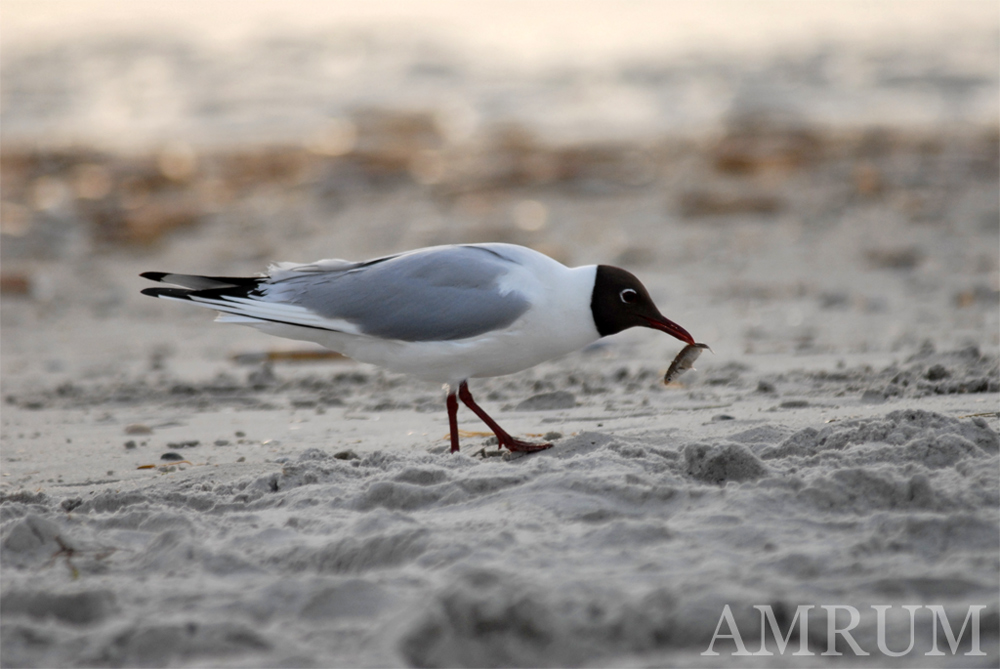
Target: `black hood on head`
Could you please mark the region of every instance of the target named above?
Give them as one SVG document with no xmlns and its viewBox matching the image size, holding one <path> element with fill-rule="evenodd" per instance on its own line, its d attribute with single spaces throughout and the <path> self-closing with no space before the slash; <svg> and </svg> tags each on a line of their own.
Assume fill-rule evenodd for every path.
<svg viewBox="0 0 1000 669">
<path fill-rule="evenodd" d="M 612 266 L 598 265 L 591 302 L 591 309 L 596 329 L 602 337 L 617 333 L 629 328 L 637 326 L 649 327 L 663 331 L 690 344 L 695 342 L 687 331 L 664 317 L 653 302 L 647 290 L 635 276 L 626 270 Z"/>
</svg>

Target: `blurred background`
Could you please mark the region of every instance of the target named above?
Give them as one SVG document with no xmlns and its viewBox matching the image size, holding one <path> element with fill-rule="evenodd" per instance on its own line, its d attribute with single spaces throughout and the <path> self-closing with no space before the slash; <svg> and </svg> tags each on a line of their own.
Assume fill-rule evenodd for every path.
<svg viewBox="0 0 1000 669">
<path fill-rule="evenodd" d="M 995 2 L 846 1 L 632 2 L 583 1 L 237 2 L 210 0 L 143 3 L 102 0 L 5 0 L 0 8 L 0 220 L 3 299 L 21 304 L 5 312 L 4 330 L 77 315 L 88 321 L 119 317 L 162 319 L 162 306 L 138 297 L 140 270 L 252 275 L 272 261 L 367 257 L 439 243 L 502 241 L 529 245 L 569 264 L 610 262 L 634 269 L 697 337 L 736 353 L 893 351 L 931 338 L 940 344 L 1000 345 L 1000 199 L 998 157 L 1000 105 L 1000 10 Z"/>
</svg>

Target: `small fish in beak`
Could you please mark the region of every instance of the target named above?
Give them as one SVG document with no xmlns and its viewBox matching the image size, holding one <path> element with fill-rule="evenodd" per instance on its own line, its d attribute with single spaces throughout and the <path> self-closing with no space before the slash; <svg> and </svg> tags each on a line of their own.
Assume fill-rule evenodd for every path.
<svg viewBox="0 0 1000 669">
<path fill-rule="evenodd" d="M 674 380 L 686 371 L 693 368 L 694 363 L 700 355 L 703 350 L 711 350 L 708 345 L 701 343 L 693 343 L 684 347 L 673 360 L 664 377 L 663 384 L 668 384 Z"/>
</svg>

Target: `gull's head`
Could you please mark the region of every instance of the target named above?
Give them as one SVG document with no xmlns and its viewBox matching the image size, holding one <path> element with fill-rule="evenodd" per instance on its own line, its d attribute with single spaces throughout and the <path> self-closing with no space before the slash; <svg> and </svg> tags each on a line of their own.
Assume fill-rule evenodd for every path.
<svg viewBox="0 0 1000 669">
<path fill-rule="evenodd" d="M 662 315 L 652 300 L 647 290 L 635 276 L 625 270 L 613 266 L 597 265 L 595 280 L 591 301 L 591 308 L 596 328 L 602 337 L 620 332 L 631 327 L 642 326 L 662 331 L 688 344 L 695 344 L 693 337 L 683 328 Z"/>
</svg>

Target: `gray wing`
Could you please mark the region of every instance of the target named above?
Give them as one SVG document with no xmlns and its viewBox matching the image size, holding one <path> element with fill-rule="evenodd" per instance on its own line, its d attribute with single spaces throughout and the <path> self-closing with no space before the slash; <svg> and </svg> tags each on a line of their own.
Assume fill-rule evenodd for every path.
<svg viewBox="0 0 1000 669">
<path fill-rule="evenodd" d="M 476 336 L 511 324 L 529 308 L 527 297 L 515 291 L 502 293 L 497 281 L 507 273 L 515 261 L 491 249 L 474 246 L 443 246 L 356 264 L 348 263 L 310 270 L 285 272 L 266 287 L 267 298 L 299 305 L 325 318 L 345 320 L 353 324 L 364 334 L 403 341 L 446 341 Z"/>
</svg>

